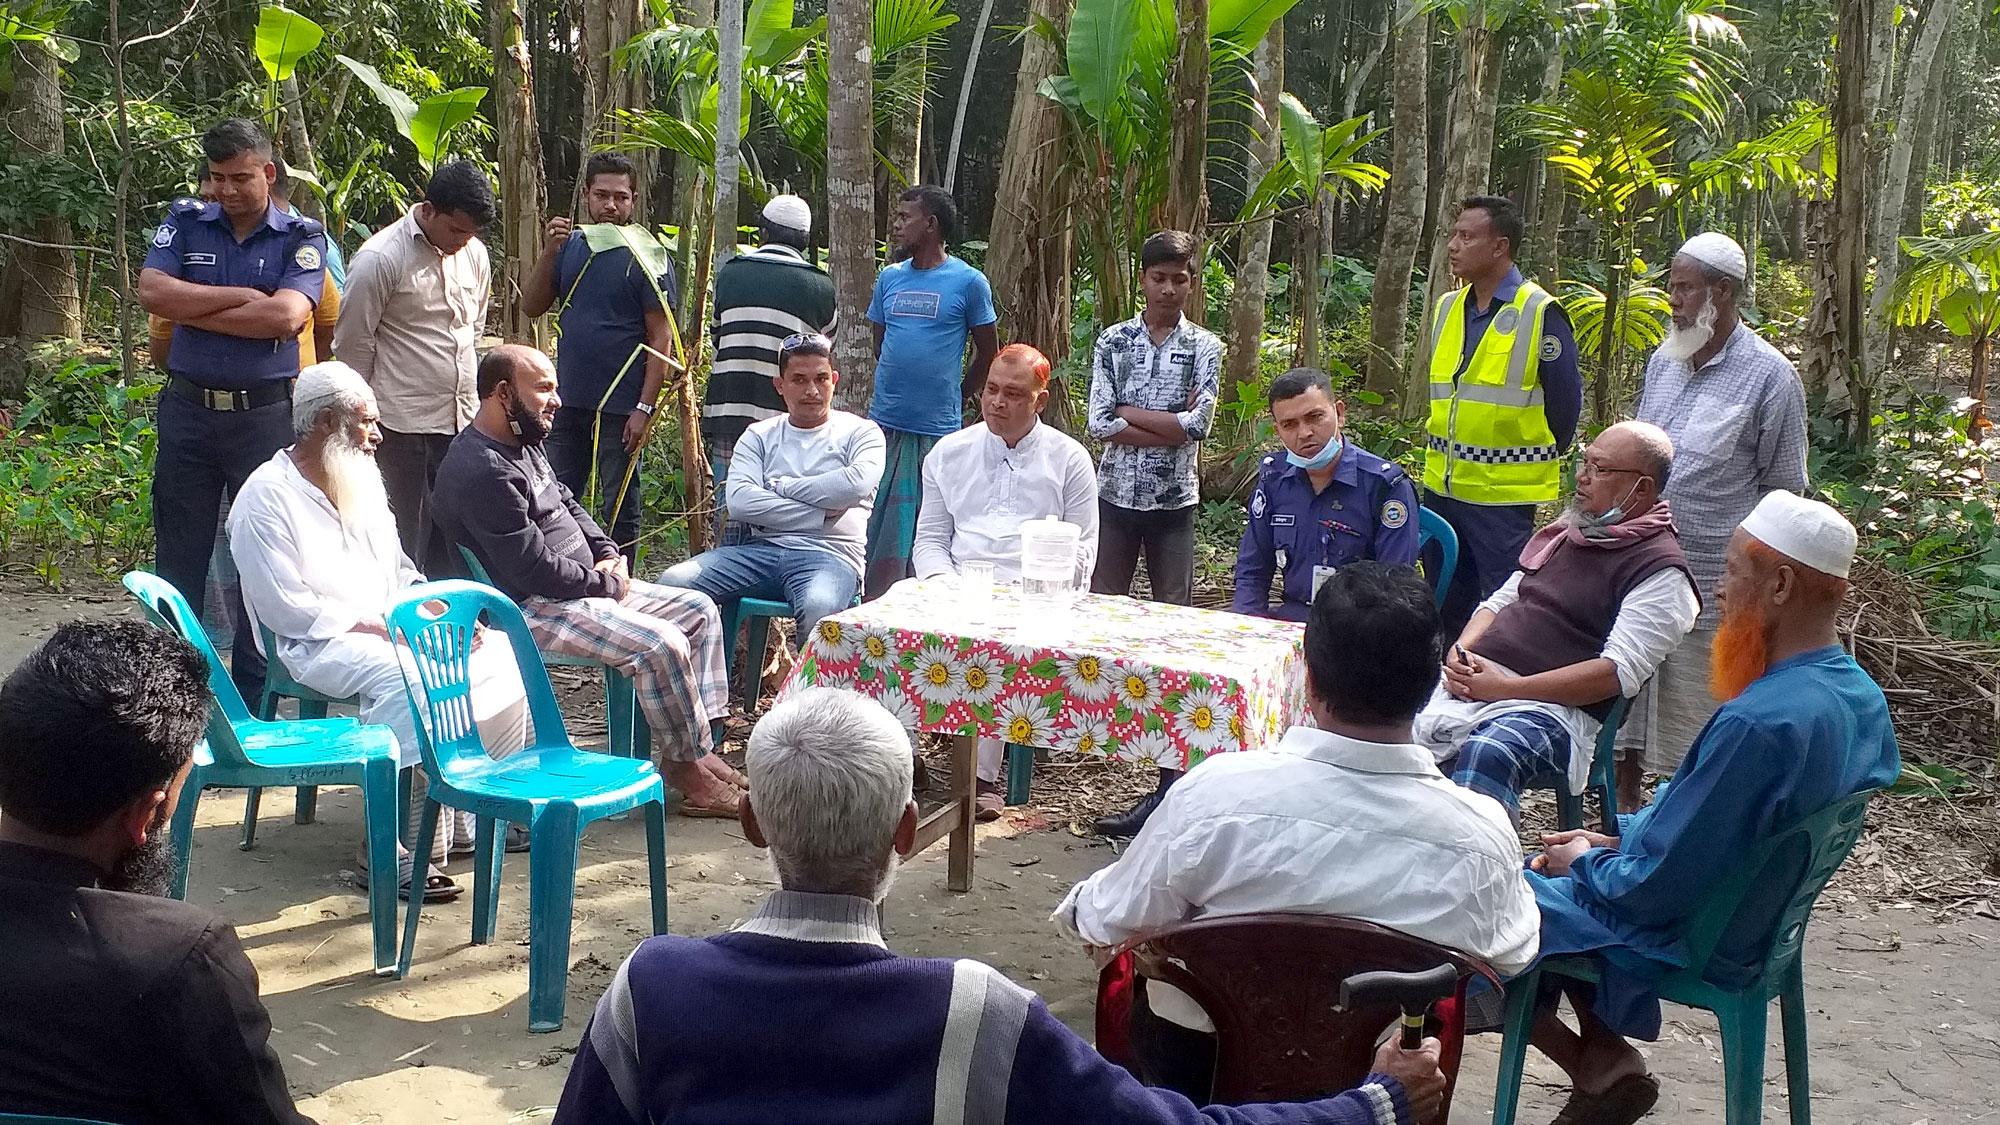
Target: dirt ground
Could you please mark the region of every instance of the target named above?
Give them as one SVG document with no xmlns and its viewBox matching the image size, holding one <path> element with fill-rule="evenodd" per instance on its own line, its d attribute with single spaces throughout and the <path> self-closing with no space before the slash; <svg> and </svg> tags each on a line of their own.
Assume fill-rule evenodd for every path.
<svg viewBox="0 0 2000 1125">
<path fill-rule="evenodd" d="M 565 1027 L 545 1036 L 525 1032 L 527 864 L 516 856 L 506 869 L 498 939 L 485 947 L 470 946 L 470 898 L 425 911 L 411 977 L 401 981 L 372 976 L 365 899 L 346 880 L 362 832 L 357 791 L 325 790 L 316 824 L 295 825 L 288 797 L 267 799 L 255 851 L 235 848 L 244 801 L 233 791 L 210 793 L 199 812 L 189 898 L 235 922 L 259 971 L 287 1075 L 304 1112 L 324 1122 L 528 1122 L 549 1118 L 592 1004 L 647 925 L 643 827 L 636 821 L 599 823 L 583 841 Z M 1943 920 L 1913 903 L 1826 902 L 1816 917 L 1808 941 L 1807 996 L 1811 1024 L 1813 1109 L 1822 1124 L 1923 1125 L 2000 1119 L 1992 1078 L 2000 1053 L 2000 921 L 1974 909 Z M 1046 917 L 1070 885 L 1113 859 L 1111 848 L 1024 809 L 980 831 L 975 889 L 963 896 L 945 891 L 942 844 L 905 866 L 887 903 L 888 940 L 901 953 L 980 958 L 1041 995 L 1060 1018 L 1089 1035 L 1094 977 L 1088 959 L 1056 937 Z M 731 928 L 774 884 L 768 865 L 733 824 L 672 818 L 669 825 L 671 928 L 678 934 L 711 934 Z M 1645 1050 L 1665 1089 L 1651 1122 L 1720 1122 L 1720 1054 L 1715 1022 L 1704 1013 L 1670 1008 L 1665 1037 Z M 0 578 L 0 672 L 9 668 L 58 622 L 80 615 L 123 612 L 123 601 L 102 588 L 58 598 Z M 1483 1121 L 1490 1108 L 1498 1038 L 1485 1035 L 1469 1044 L 1454 1120 Z M 1522 1121 L 1545 1122 L 1560 1103 L 1559 1072 L 1531 1052 Z M 1766 1121 L 1786 1120 L 1782 1055 L 1773 1041 L 1767 1075 Z M 468 863 L 450 868 L 470 887 Z"/>
</svg>

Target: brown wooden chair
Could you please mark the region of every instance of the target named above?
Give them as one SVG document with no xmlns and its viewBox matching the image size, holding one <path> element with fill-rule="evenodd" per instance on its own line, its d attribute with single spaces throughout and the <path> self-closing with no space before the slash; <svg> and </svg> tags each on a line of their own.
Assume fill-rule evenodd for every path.
<svg viewBox="0 0 2000 1125">
<path fill-rule="evenodd" d="M 1195 920 L 1127 943 L 1101 974 L 1096 1018 L 1098 1047 L 1110 1060 L 1132 1067 L 1128 1030 L 1134 975 L 1166 983 L 1187 993 L 1206 1010 L 1216 1029 L 1217 1053 L 1211 1101 L 1226 1104 L 1310 1100 L 1351 1088 L 1369 1073 L 1378 1041 L 1401 1011 L 1387 1005 L 1338 1010 L 1341 985 L 1346 978 L 1367 971 L 1419 972 L 1449 962 L 1460 974 L 1457 995 L 1433 1007 L 1430 1033 L 1441 1038 L 1447 1086 L 1440 1122 L 1447 1118 L 1463 1040 L 1465 986 L 1476 975 L 1498 988 L 1500 978 L 1480 960 L 1372 923 L 1321 915 L 1271 913 Z"/>
</svg>

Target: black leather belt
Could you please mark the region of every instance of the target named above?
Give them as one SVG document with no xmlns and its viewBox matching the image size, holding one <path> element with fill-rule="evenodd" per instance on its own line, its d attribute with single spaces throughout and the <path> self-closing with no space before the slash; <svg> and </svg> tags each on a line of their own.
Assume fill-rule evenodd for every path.
<svg viewBox="0 0 2000 1125">
<path fill-rule="evenodd" d="M 173 392 L 210 410 L 220 412 L 245 411 L 291 399 L 293 379 L 274 380 L 249 390 L 220 390 L 202 387 L 180 376 L 172 376 L 169 386 Z"/>
</svg>

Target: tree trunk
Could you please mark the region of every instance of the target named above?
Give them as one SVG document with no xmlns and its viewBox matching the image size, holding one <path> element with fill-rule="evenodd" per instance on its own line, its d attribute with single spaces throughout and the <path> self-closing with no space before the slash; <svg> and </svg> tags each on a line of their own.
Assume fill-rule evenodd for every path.
<svg viewBox="0 0 2000 1125">
<path fill-rule="evenodd" d="M 1320 289 L 1321 210 L 1326 205 L 1324 192 L 1315 191 L 1312 202 L 1299 219 L 1293 259 L 1292 289 L 1299 320 L 1299 335 L 1293 363 L 1295 367 L 1319 368 L 1320 364 L 1320 340 L 1322 324 L 1322 300 Z"/>
<path fill-rule="evenodd" d="M 739 217 L 738 196 L 741 139 L 740 134 L 744 55 L 744 0 L 721 0 L 717 25 L 718 38 L 716 155 L 714 175 L 714 200 L 711 253 L 715 261 L 734 250 Z"/>
<path fill-rule="evenodd" d="M 827 179 L 830 267 L 836 286 L 839 323 L 836 352 L 841 379 L 841 406 L 858 412 L 865 410 L 872 395 L 874 360 L 871 333 L 866 314 L 875 277 L 875 223 L 873 203 L 872 14 L 869 0 L 828 0 L 829 85 Z"/>
<path fill-rule="evenodd" d="M 1428 87 L 1430 16 L 1422 0 L 1400 0 L 1396 20 L 1391 129 L 1391 175 L 1386 190 L 1386 212 L 1371 299 L 1371 344 L 1367 365 L 1366 386 L 1393 405 L 1406 381 L 1412 390 L 1400 405 L 1405 416 L 1414 416 L 1422 397 L 1422 352 L 1407 381 L 1403 376 L 1411 275 L 1420 244 L 1425 210 L 1429 112 Z M 1428 307 L 1420 319 L 1429 320 Z"/>
<path fill-rule="evenodd" d="M 949 193 L 955 189 L 962 140 L 966 115 L 980 56 L 989 25 L 994 0 L 982 0 L 980 12 L 968 53 L 949 141 L 948 152 L 942 177 L 945 190 Z M 1034 38 L 1032 31 L 1025 38 Z"/>
<path fill-rule="evenodd" d="M 527 44 L 520 0 L 493 0 L 488 4 L 489 35 L 494 56 L 495 86 L 495 129 L 498 136 L 498 167 L 503 251 L 497 289 L 502 335 L 511 340 L 529 340 L 542 347 L 546 334 L 539 322 L 521 310 L 522 287 L 539 246 L 547 202 L 532 63 Z"/>
<path fill-rule="evenodd" d="M 1187 298 L 1186 317 L 1195 324 L 1206 323 L 1206 299 L 1202 278 L 1206 255 L 1205 234 L 1208 211 L 1206 184 L 1210 57 L 1208 38 L 1209 0 L 1177 0 L 1178 50 L 1168 77 L 1173 106 L 1168 189 L 1162 226 L 1191 233 L 1197 246 L 1191 266 L 1193 282 Z"/>
<path fill-rule="evenodd" d="M 583 107 L 576 180 L 572 203 L 573 211 L 582 214 L 585 187 L 583 171 L 598 139 L 612 128 L 615 111 L 644 109 L 650 104 L 644 72 L 615 66 L 612 54 L 637 34 L 642 24 L 645 0 L 588 0 L 581 4 L 582 18 L 576 58 L 582 81 Z M 655 163 L 650 149 L 632 153 L 640 183 L 651 183 Z M 641 192 L 636 203 L 635 220 L 644 222 L 650 210 L 648 197 Z"/>
<path fill-rule="evenodd" d="M 1975 442 L 1982 441 L 1987 430 L 1985 409 L 1990 358 L 1991 336 L 1983 332 L 1978 332 L 1973 336 L 1971 352 L 1971 365 L 1968 393 L 1972 401 L 1968 413 L 1968 435 Z"/>
<path fill-rule="evenodd" d="M 1221 395 L 1224 402 L 1236 399 L 1238 386 L 1257 381 L 1262 338 L 1264 332 L 1273 220 L 1266 218 L 1241 228 L 1235 287 L 1232 296 L 1224 384 Z M 1280 156 L 1279 113 L 1278 99 L 1283 91 L 1284 26 L 1279 18 L 1256 49 L 1253 64 L 1261 120 L 1253 120 L 1251 134 L 1246 143 L 1245 168 L 1246 197 Z"/>
<path fill-rule="evenodd" d="M 1529 239 L 1520 256 L 1530 264 L 1529 271 L 1553 292 L 1560 275 L 1559 237 L 1561 220 L 1566 200 L 1566 181 L 1561 169 L 1549 164 L 1537 148 L 1532 158 L 1533 166 L 1523 205 L 1523 213 L 1531 225 Z M 1544 104 L 1553 103 L 1561 91 L 1563 70 L 1562 35 L 1555 31 L 1545 59 L 1539 100 Z M 1549 12 L 1551 28 L 1558 26 L 1559 12 Z"/>
<path fill-rule="evenodd" d="M 288 167 L 293 170 L 301 170 L 317 179 L 320 171 L 313 142 L 307 125 L 296 75 L 291 75 L 278 85 L 286 123 L 284 154 Z M 309 188 L 302 190 L 294 188 L 289 199 L 302 213 L 317 219 L 324 215 L 318 191 Z"/>
<path fill-rule="evenodd" d="M 1458 82 L 1452 93 L 1444 154 L 1444 170 L 1436 200 L 1435 223 L 1440 236 L 1451 220 L 1458 200 L 1484 190 L 1490 171 L 1491 153 L 1497 111 L 1498 69 L 1494 64 L 1496 34 L 1487 25 L 1485 0 L 1472 0 L 1459 36 L 1461 68 Z M 1432 309 L 1449 284 L 1448 239 L 1434 236 L 1425 285 L 1424 309 Z M 1430 345 L 1430 316 L 1420 318 L 1418 356 L 1428 356 Z"/>
<path fill-rule="evenodd" d="M 1831 333 L 1809 339 L 1808 377 L 1823 380 L 1831 409 L 1845 417 L 1848 442 L 1857 448 L 1868 440 L 1871 427 L 1872 389 L 1864 338 L 1867 211 L 1868 184 L 1866 175 L 1837 176 L 1824 252 L 1829 257 L 1821 280 L 1828 286 L 1825 310 Z M 1837 18 L 1837 43 L 1834 78 L 1836 88 L 1832 116 L 1838 167 L 1867 169 L 1869 149 L 1868 126 L 1877 108 L 1865 97 L 1870 86 L 1879 94 L 1880 79 L 1869 74 L 1868 51 L 1872 33 L 1881 19 L 1875 0 L 1840 0 Z"/>
<path fill-rule="evenodd" d="M 1926 80 L 1959 0 L 1928 0 L 1903 67 L 1904 75 L 1894 129 L 1887 141 L 1880 192 L 1876 198 L 1870 250 L 1876 264 L 1870 299 L 1867 327 L 1867 367 L 1875 372 L 1889 369 L 1891 356 L 1890 296 L 1902 267 L 1902 253 L 1898 239 L 1915 147 L 1928 86 Z"/>
<path fill-rule="evenodd" d="M 114 136 L 117 148 L 117 173 L 113 201 L 113 239 L 117 284 L 117 321 L 122 382 L 130 383 L 136 371 L 134 317 L 137 306 L 132 285 L 128 205 L 132 195 L 135 160 L 130 126 L 129 95 L 125 73 L 125 45 L 121 23 L 121 0 L 107 0 L 106 9 L 107 54 L 110 66 L 114 104 Z"/>
<path fill-rule="evenodd" d="M 1367 29 L 1370 46 L 1367 55 L 1353 71 L 1345 84 L 1342 100 L 1342 120 L 1350 119 L 1357 115 L 1360 99 L 1370 79 L 1382 60 L 1390 40 L 1390 21 L 1395 5 L 1394 0 L 1377 0 L 1376 16 Z"/>
<path fill-rule="evenodd" d="M 904 52 L 897 61 L 894 83 L 900 87 L 906 85 L 921 91 L 913 112 L 895 114 L 886 124 L 884 152 L 890 166 L 905 183 L 899 186 L 893 176 L 886 179 L 883 201 L 885 215 L 893 210 L 893 202 L 906 186 L 913 186 L 923 181 L 920 155 L 928 84 L 928 51 L 919 46 Z"/>
<path fill-rule="evenodd" d="M 1032 32 L 1021 38 L 1021 55 L 1000 166 L 986 266 L 1004 339 L 1030 343 L 1059 365 L 1069 351 L 1070 271 L 1073 236 L 1066 186 L 1060 174 L 1063 119 L 1059 105 L 1036 92 L 1041 82 L 1059 72 L 1063 61 L 1060 42 L 1068 21 L 1069 0 L 1032 0 L 1028 19 L 1049 21 L 1058 31 L 1056 43 Z M 1068 433 L 1072 426 L 1068 388 L 1054 384 L 1043 418 Z"/>
<path fill-rule="evenodd" d="M 21 336 L 33 339 L 81 339 L 82 318 L 75 259 L 70 249 L 17 243 L 10 246 L 4 278 L 0 278 L 0 290 L 18 303 L 18 329 Z M 19 154 L 59 160 L 65 149 L 59 61 L 47 42 L 22 41 L 14 43 L 13 92 L 5 124 Z M 31 223 L 26 236 L 45 243 L 68 244 L 74 240 L 69 219 L 50 214 Z M 121 263 L 127 259 L 121 239 L 118 256 Z"/>
</svg>

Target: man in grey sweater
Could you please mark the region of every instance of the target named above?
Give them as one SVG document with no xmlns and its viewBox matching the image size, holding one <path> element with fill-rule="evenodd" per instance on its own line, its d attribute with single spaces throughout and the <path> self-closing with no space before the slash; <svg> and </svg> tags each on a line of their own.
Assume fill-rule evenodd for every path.
<svg viewBox="0 0 2000 1125">
<path fill-rule="evenodd" d="M 725 497 L 730 521 L 747 526 L 751 541 L 714 548 L 670 568 L 659 577 L 662 584 L 695 589 L 720 602 L 745 596 L 789 601 L 802 639 L 823 617 L 848 607 L 860 585 L 869 516 L 885 462 L 885 440 L 875 422 L 831 408 L 838 377 L 831 359 L 831 341 L 815 332 L 787 337 L 780 348 L 777 387 L 788 413 L 750 425 L 736 444 Z"/>
</svg>

